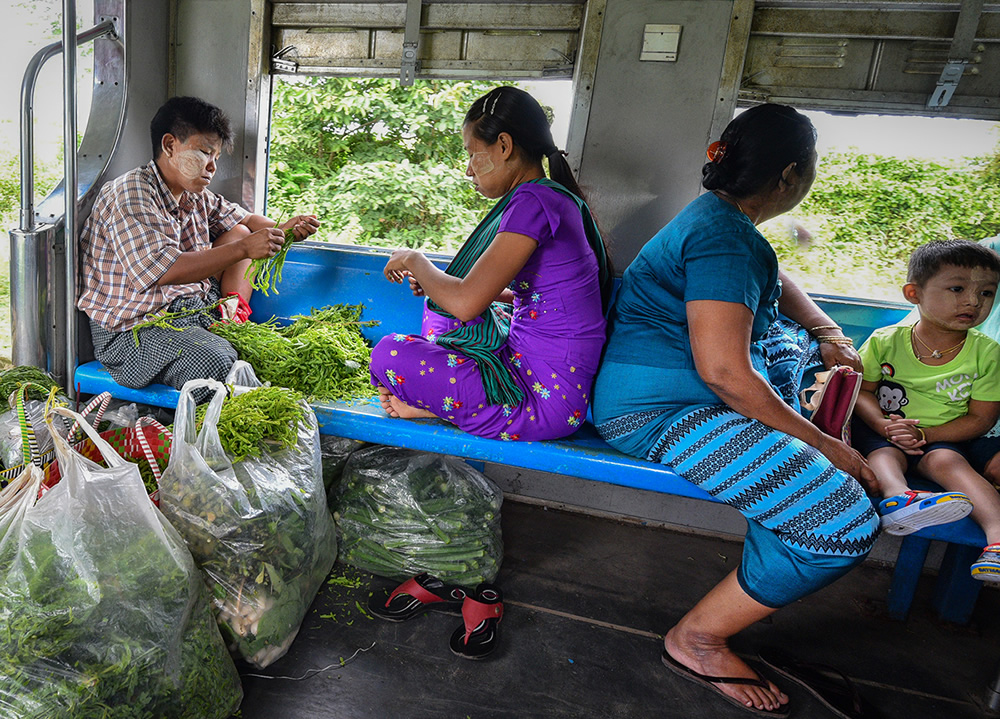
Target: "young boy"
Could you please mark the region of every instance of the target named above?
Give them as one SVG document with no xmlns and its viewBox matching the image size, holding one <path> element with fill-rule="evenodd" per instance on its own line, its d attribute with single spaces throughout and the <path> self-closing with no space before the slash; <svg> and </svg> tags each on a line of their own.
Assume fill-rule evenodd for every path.
<svg viewBox="0 0 1000 719">
<path fill-rule="evenodd" d="M 976 243 L 960 240 L 933 241 L 916 249 L 910 260 L 907 281 L 902 290 L 905 298 L 918 307 L 919 319 L 914 325 L 897 325 L 876 330 L 859 351 L 864 364 L 863 386 L 856 403 L 853 444 L 867 459 L 878 480 L 883 499 L 879 505 L 882 528 L 890 534 L 905 535 L 927 526 L 954 521 L 969 514 L 984 530 L 988 544 L 972 568 L 972 575 L 978 580 L 1000 582 L 1000 495 L 980 473 L 995 451 L 995 443 L 978 439 L 995 424 L 1000 411 L 1000 345 L 974 328 L 990 314 L 1000 278 L 1000 255 Z M 938 493 L 909 490 L 904 474 L 912 470 L 948 490 Z"/>
<path fill-rule="evenodd" d="M 299 215 L 278 226 L 265 216 L 254 214 L 207 189 L 216 171 L 221 152 L 232 145 L 233 133 L 229 120 L 219 108 L 195 97 L 173 97 L 160 107 L 150 125 L 153 160 L 102 186 L 80 238 L 80 295 L 76 306 L 88 314 L 95 356 L 119 384 L 137 389 L 157 381 L 179 388 L 190 378 L 225 379 L 237 355 L 228 341 L 207 330 L 220 316 L 207 310 L 228 295 L 242 320 L 249 314 L 250 282 L 244 277 L 252 260 L 274 255 L 281 248 L 288 228 L 301 240 L 315 232 L 319 223 L 314 217 Z M 189 313 L 166 328 L 147 324 L 148 319 L 163 311 Z"/>
</svg>

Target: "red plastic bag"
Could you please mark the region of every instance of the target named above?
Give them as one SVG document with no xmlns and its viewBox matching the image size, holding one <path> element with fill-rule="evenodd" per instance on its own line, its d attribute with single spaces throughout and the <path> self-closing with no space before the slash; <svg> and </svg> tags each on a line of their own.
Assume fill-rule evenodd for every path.
<svg viewBox="0 0 1000 719">
<path fill-rule="evenodd" d="M 800 396 L 803 409 L 812 411 L 811 421 L 824 432 L 845 442 L 850 444 L 850 422 L 862 381 L 862 375 L 849 367 L 839 365 L 828 371 L 816 372 L 814 385 L 801 391 Z"/>
</svg>

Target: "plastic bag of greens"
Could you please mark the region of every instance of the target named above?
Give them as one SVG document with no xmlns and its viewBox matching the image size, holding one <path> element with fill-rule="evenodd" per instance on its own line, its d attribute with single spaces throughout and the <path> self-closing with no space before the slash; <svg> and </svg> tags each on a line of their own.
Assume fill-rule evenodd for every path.
<svg viewBox="0 0 1000 719">
<path fill-rule="evenodd" d="M 212 618 L 205 586 L 183 541 L 148 499 L 136 467 L 119 458 L 88 424 L 81 425 L 100 450 L 109 468 L 102 468 L 76 453 L 58 431 L 53 433 L 63 480 L 36 501 L 42 473 L 32 466 L 0 495 L 0 716 L 24 719 L 71 717 L 78 719 L 153 717 L 184 719 L 226 719 L 237 709 L 243 696 L 239 677 Z M 56 409 L 65 418 L 83 420 L 67 409 Z"/>
<path fill-rule="evenodd" d="M 472 586 L 495 578 L 503 557 L 500 523 L 502 493 L 494 483 L 464 462 L 447 456 L 381 446 L 372 446 L 354 452 L 349 459 L 338 490 L 336 518 L 341 542 L 341 561 L 382 576 L 401 580 L 421 572 L 428 572 L 452 584 Z"/>
<path fill-rule="evenodd" d="M 258 667 L 266 667 L 286 652 L 318 590 L 337 557 L 336 533 L 327 505 L 321 472 L 317 424 L 311 408 L 302 401 L 301 420 L 290 429 L 295 437 L 293 447 L 258 446 L 259 454 L 234 461 L 227 455 L 220 441 L 219 429 L 226 393 L 225 385 L 211 380 L 192 380 L 182 388 L 176 414 L 170 460 L 160 482 L 160 508 L 186 540 L 210 588 L 218 621 L 232 652 Z M 200 390 L 215 393 L 206 407 L 200 431 L 196 431 L 196 408 L 193 395 Z M 267 417 L 267 407 L 255 408 L 254 422 L 261 425 Z M 236 386 L 235 394 L 256 391 Z"/>
<path fill-rule="evenodd" d="M 331 509 L 333 508 L 336 496 L 335 488 L 341 478 L 351 453 L 365 446 L 365 442 L 357 440 L 329 435 L 321 435 L 320 439 L 323 479 Z"/>
</svg>

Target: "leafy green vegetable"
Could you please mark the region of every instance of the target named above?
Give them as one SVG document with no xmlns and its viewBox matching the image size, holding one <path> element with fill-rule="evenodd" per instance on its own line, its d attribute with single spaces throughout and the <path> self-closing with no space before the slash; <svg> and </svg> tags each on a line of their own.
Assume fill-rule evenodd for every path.
<svg viewBox="0 0 1000 719">
<path fill-rule="evenodd" d="M 116 521 L 111 512 L 96 513 L 89 507 L 89 520 L 41 514 L 41 521 L 13 525 L 0 544 L 0 702 L 2 716 L 23 719 L 175 719 L 225 719 L 239 704 L 242 694 L 238 674 L 220 639 L 208 607 L 205 589 L 187 551 L 172 532 L 156 531 L 143 522 Z M 38 501 L 40 505 L 53 496 L 51 492 Z"/>
<path fill-rule="evenodd" d="M 60 386 L 50 376 L 41 369 L 31 366 L 16 366 L 7 370 L 0 372 L 0 401 L 4 402 L 25 383 L 31 383 L 38 386 L 29 387 L 27 393 L 29 399 L 43 400 L 47 399 L 51 388 Z"/>
<path fill-rule="evenodd" d="M 298 426 L 305 419 L 306 411 L 299 392 L 280 386 L 264 386 L 231 396 L 223 403 L 218 424 L 219 438 L 226 453 L 236 462 L 252 457 L 260 457 L 266 442 L 285 449 L 294 447 L 298 439 Z M 197 424 L 199 429 L 209 405 L 203 403 L 196 412 Z"/>
<path fill-rule="evenodd" d="M 298 400 L 302 410 L 295 419 L 283 419 L 296 439 L 288 449 L 281 448 L 286 442 L 250 441 L 257 456 L 236 461 L 230 470 L 211 458 L 218 449 L 201 449 L 184 441 L 185 428 L 177 428 L 171 448 L 171 461 L 160 483 L 160 508 L 187 543 L 210 588 L 219 626 L 232 652 L 263 669 L 287 651 L 306 612 L 337 556 L 336 533 L 329 513 L 320 470 L 316 420 L 302 400 Z M 291 398 L 297 394 L 284 388 L 263 387 L 225 401 L 222 409 L 251 394 L 266 397 L 279 392 Z M 255 420 L 271 426 L 276 416 Z"/>
<path fill-rule="evenodd" d="M 283 265 L 288 252 L 295 240 L 294 230 L 290 228 L 284 231 L 284 240 L 281 248 L 275 255 L 252 260 L 244 276 L 249 281 L 252 288 L 262 292 L 265 296 L 269 296 L 269 289 L 278 294 L 277 285 L 281 282 Z"/>
<path fill-rule="evenodd" d="M 138 332 L 144 328 L 154 326 L 179 332 L 186 328 L 173 324 L 179 319 L 202 314 L 209 314 L 221 304 L 221 300 L 200 308 L 184 309 L 172 312 L 165 309 L 155 314 L 149 316 L 146 320 L 131 329 L 136 347 L 140 346 Z"/>
<path fill-rule="evenodd" d="M 334 305 L 320 309 L 313 309 L 309 315 L 295 315 L 291 324 L 280 328 L 274 320 L 260 324 L 250 322 L 238 324 L 221 323 L 211 328 L 214 333 L 228 340 L 235 348 L 240 359 L 248 362 L 262 381 L 299 391 L 311 399 L 347 401 L 370 397 L 374 394 L 369 378 L 370 348 L 361 333 L 361 327 L 369 324 L 360 321 L 362 305 Z"/>
</svg>

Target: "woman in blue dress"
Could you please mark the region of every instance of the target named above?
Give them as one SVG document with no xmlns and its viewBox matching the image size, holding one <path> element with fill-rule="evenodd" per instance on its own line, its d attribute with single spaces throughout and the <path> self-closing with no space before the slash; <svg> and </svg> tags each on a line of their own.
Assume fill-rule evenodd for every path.
<svg viewBox="0 0 1000 719">
<path fill-rule="evenodd" d="M 611 318 L 610 338 L 594 388 L 594 420 L 603 438 L 622 452 L 673 467 L 677 473 L 740 511 L 749 521 L 741 565 L 718 584 L 666 634 L 662 658 L 669 670 L 712 690 L 731 703 L 758 714 L 785 716 L 788 697 L 730 650 L 727 638 L 782 607 L 834 581 L 866 557 L 876 537 L 878 521 L 862 485 L 873 486 L 874 478 L 861 456 L 844 442 L 823 433 L 793 408 L 805 362 L 799 350 L 812 348 L 824 365 L 845 364 L 860 368 L 860 360 L 840 328 L 779 271 L 777 256 L 755 225 L 793 209 L 806 195 L 816 175 L 815 131 L 810 121 L 792 108 L 768 104 L 755 107 L 736 117 L 709 150 L 702 181 L 706 190 L 646 244 L 625 273 Z M 779 312 L 802 327 L 800 345 L 774 343 Z M 799 369 L 777 381 L 773 370 L 779 365 Z"/>
</svg>

